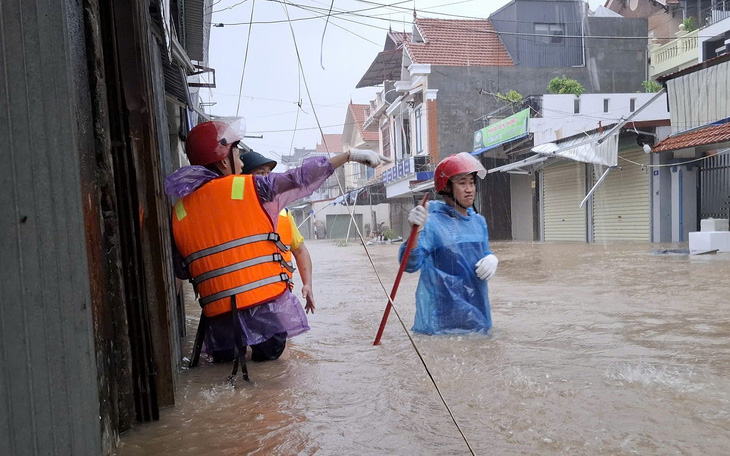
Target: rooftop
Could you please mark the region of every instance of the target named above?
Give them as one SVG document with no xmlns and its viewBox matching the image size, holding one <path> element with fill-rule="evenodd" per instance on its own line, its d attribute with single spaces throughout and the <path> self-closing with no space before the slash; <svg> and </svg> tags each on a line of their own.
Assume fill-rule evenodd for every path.
<svg viewBox="0 0 730 456">
<path fill-rule="evenodd" d="M 413 63 L 452 66 L 513 66 L 515 65 L 493 26 L 489 20 L 467 20 L 416 18 L 415 25 L 424 42 L 406 41 L 404 45 Z"/>
<path fill-rule="evenodd" d="M 364 141 L 379 141 L 379 135 L 377 131 L 366 131 L 363 127 L 364 123 L 367 118 L 367 110 L 370 106 L 366 104 L 353 104 L 351 103 L 349 107 L 361 136 Z"/>
<path fill-rule="evenodd" d="M 663 152 L 702 146 L 717 145 L 720 147 L 727 147 L 727 143 L 730 143 L 730 119 L 724 119 L 724 123 L 714 124 L 696 129 L 685 133 L 681 133 L 664 139 L 652 148 L 652 152 Z"/>
</svg>

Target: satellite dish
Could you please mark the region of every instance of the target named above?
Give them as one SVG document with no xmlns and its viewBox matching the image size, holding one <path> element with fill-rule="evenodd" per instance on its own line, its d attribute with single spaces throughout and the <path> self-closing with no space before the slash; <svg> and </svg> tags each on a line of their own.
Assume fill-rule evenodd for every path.
<svg viewBox="0 0 730 456">
<path fill-rule="evenodd" d="M 384 97 L 383 96 L 385 102 L 389 105 L 393 103 L 398 97 L 398 92 L 394 89 L 392 89 L 385 92 Z"/>
</svg>

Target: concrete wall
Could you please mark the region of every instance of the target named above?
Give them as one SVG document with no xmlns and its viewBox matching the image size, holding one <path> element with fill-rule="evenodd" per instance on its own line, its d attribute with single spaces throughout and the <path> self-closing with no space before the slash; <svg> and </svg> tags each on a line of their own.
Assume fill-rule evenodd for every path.
<svg viewBox="0 0 730 456">
<path fill-rule="evenodd" d="M 648 31 L 647 20 L 642 18 L 631 19 L 626 18 L 587 17 L 585 21 L 585 40 L 586 68 L 590 75 L 592 83 L 587 93 L 620 93 L 643 92 L 642 81 L 648 79 L 648 70 L 647 39 L 632 39 L 627 37 L 647 37 Z M 624 37 L 624 39 L 604 38 L 590 38 L 591 36 Z"/>
<path fill-rule="evenodd" d="M 713 40 L 721 36 L 730 31 L 730 18 L 726 18 L 703 29 L 701 34 L 698 35 L 698 46 L 699 56 L 698 54 L 699 61 L 707 60 L 709 56 L 707 54 L 704 43 L 709 40 Z"/>
<path fill-rule="evenodd" d="M 622 117 L 626 118 L 632 114 L 630 107 L 633 98 L 636 112 L 656 94 L 650 93 L 609 93 L 607 94 L 584 94 L 579 97 L 565 94 L 548 94 L 542 96 L 542 118 L 530 118 L 529 127 L 530 132 L 534 134 L 534 144 L 540 144 L 557 140 L 595 129 L 598 121 L 602 120 L 603 127 L 614 124 Z M 667 105 L 667 96 L 663 95 L 648 106 L 633 118 L 635 121 L 658 120 L 669 120 L 670 116 Z M 579 106 L 579 112 L 574 114 L 574 105 L 577 99 Z M 608 99 L 608 112 L 604 112 L 604 99 Z"/>
<path fill-rule="evenodd" d="M 672 205 L 672 242 L 688 242 L 688 236 L 689 232 L 698 231 L 699 223 L 697 215 L 697 185 L 698 171 L 696 167 L 684 165 L 682 166 L 671 167 Z"/>
<path fill-rule="evenodd" d="M 652 225 L 651 242 L 672 242 L 672 175 L 670 167 L 652 168 L 651 187 Z M 652 154 L 650 163 L 655 166 L 669 163 L 669 156 L 666 154 Z"/>
<path fill-rule="evenodd" d="M 433 66 L 429 79 L 429 87 L 438 89 L 437 99 L 438 105 L 438 146 L 440 158 L 456 152 L 471 150 L 473 145 L 473 133 L 484 125 L 474 121 L 505 105 L 496 100 L 493 94 L 515 90 L 524 96 L 545 93 L 549 81 L 555 77 L 564 75 L 581 83 L 586 89 L 586 93 L 600 93 L 600 87 L 606 87 L 605 93 L 633 93 L 640 89 L 645 76 L 645 68 L 641 67 L 623 74 L 606 70 L 605 75 L 594 79 L 586 68 L 532 68 L 528 71 L 518 67 L 472 67 L 468 68 Z M 616 66 L 615 62 L 623 60 L 619 53 L 609 53 L 618 59 L 608 62 L 603 61 L 595 63 L 605 66 Z M 568 112 L 572 114 L 572 103 Z"/>
<path fill-rule="evenodd" d="M 530 175 L 510 174 L 511 204 L 512 234 L 512 239 L 523 241 L 534 241 L 534 236 L 533 229 L 534 225 L 533 206 L 533 197 L 534 191 L 532 184 L 534 180 L 534 176 Z"/>
</svg>

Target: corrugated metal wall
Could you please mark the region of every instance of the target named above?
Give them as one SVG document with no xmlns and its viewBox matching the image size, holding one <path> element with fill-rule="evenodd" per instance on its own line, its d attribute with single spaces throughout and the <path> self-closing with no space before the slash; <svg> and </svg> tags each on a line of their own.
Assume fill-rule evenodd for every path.
<svg viewBox="0 0 730 456">
<path fill-rule="evenodd" d="M 101 452 L 98 398 L 91 315 L 91 306 L 80 183 L 79 149 L 89 145 L 91 125 L 79 105 L 88 95 L 86 73 L 71 67 L 83 51 L 82 6 L 76 2 L 13 0 L 0 3 L 1 46 L 0 71 L 4 82 L 0 86 L 0 211 L 0 265 L 0 366 L 0 455 L 62 454 L 97 455 Z"/>
</svg>

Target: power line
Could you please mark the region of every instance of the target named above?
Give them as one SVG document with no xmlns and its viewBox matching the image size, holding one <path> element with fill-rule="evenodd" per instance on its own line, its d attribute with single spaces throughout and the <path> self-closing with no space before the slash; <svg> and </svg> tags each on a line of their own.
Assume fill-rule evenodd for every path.
<svg viewBox="0 0 730 456">
<path fill-rule="evenodd" d="M 471 454 L 474 456 L 475 454 L 467 438 L 447 403 L 425 361 L 398 312 L 380 277 L 376 266 L 368 250 L 363 236 L 357 223 L 354 223 L 356 231 L 360 239 L 362 245 L 385 295 L 387 296 L 390 304 L 411 344 L 419 358 L 449 414 L 453 422 L 460 433 Z M 310 104 L 314 105 L 305 74 L 295 35 L 293 26 L 290 21 L 289 25 L 302 77 Z M 351 211 L 349 202 L 345 196 L 344 188 L 337 176 L 338 186 L 348 208 L 348 211 L 353 222 L 355 222 L 354 211 Z M 325 136 L 315 109 L 313 107 L 313 113 L 323 139 L 326 149 L 329 155 L 329 149 L 327 145 Z M 283 7 L 288 19 L 289 17 L 288 8 L 284 5 Z"/>
<path fill-rule="evenodd" d="M 252 29 L 252 25 L 249 25 L 249 27 L 246 46 L 244 60 L 239 89 L 238 104 L 237 102 L 236 116 L 238 116 L 240 107 L 241 95 L 243 87 L 244 78 L 246 67 Z M 254 12 L 255 0 L 252 0 L 252 4 L 250 20 L 252 23 Z"/>
<path fill-rule="evenodd" d="M 630 39 L 647 40 L 651 39 L 658 40 L 673 40 L 677 37 L 667 37 L 596 35 L 558 35 L 564 39 L 598 39 L 613 40 L 617 39 L 624 40 Z M 463 26 L 462 30 L 478 33 L 511 36 L 522 36 L 546 38 L 553 38 L 557 35 L 537 33 L 499 31 L 495 30 L 487 30 L 477 27 L 471 28 Z M 331 18 L 336 16 L 340 19 L 346 20 L 338 16 L 347 15 L 389 22 L 393 22 L 387 18 L 382 18 L 375 15 L 365 15 L 357 13 L 364 10 L 342 10 L 331 13 Z M 416 10 L 416 12 L 429 12 L 467 20 L 492 21 L 487 18 L 444 13 L 427 10 Z M 218 26 L 231 26 L 257 24 L 274 24 L 288 22 L 286 20 L 269 21 L 226 23 L 219 23 Z M 275 2 L 292 6 L 312 12 L 325 11 L 323 8 L 301 5 L 282 0 L 268 0 Z M 378 5 L 371 9 L 387 7 L 396 8 L 397 3 L 387 5 L 365 0 L 355 0 L 364 3 Z M 319 15 L 290 19 L 292 21 L 308 20 L 328 17 L 327 13 Z M 428 24 L 432 28 L 451 28 L 451 25 L 439 24 Z M 357 22 L 359 24 L 390 31 L 390 28 L 381 27 L 371 24 Z M 533 24 L 529 21 L 504 21 L 497 19 L 493 22 L 503 22 Z M 711 37 L 711 35 L 698 35 L 698 37 Z M 410 8 L 400 8 L 411 12 Z"/>
<path fill-rule="evenodd" d="M 321 18 L 326 18 L 329 14 L 322 14 L 324 15 L 290 19 L 285 20 L 265 21 L 255 22 L 258 24 L 269 24 L 284 23 Z M 382 8 L 382 6 L 377 6 L 375 7 L 365 8 L 358 10 L 339 10 L 331 16 L 336 16 L 346 14 L 356 14 L 360 12 Z M 292 3 L 285 0 L 269 0 L 269 1 L 292 6 L 298 7 L 302 9 L 306 8 L 305 6 Z M 236 23 L 222 23 L 217 26 L 224 25 L 247 25 L 254 22 L 247 23 L 243 22 Z M 402 0 L 391 4 L 394 5 L 405 3 L 412 0 Z M 312 6 L 308 8 L 318 9 L 322 10 L 323 9 Z"/>
</svg>

